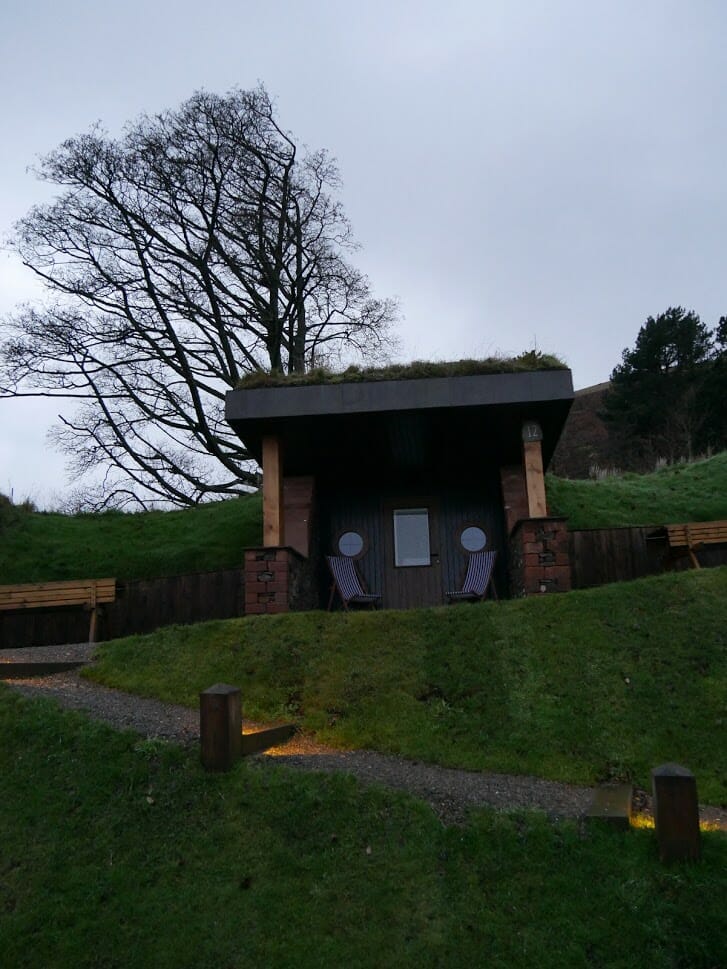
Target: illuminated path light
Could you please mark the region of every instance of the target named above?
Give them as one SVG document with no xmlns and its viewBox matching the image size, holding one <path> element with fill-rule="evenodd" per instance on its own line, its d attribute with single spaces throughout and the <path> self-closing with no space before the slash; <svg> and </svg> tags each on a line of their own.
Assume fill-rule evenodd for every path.
<svg viewBox="0 0 727 969">
<path fill-rule="evenodd" d="M 200 693 L 200 746 L 201 760 L 205 769 L 211 771 L 229 771 L 240 757 L 256 753 L 278 746 L 288 740 L 296 730 L 294 725 L 288 724 L 243 733 L 240 688 L 219 682 Z"/>
</svg>

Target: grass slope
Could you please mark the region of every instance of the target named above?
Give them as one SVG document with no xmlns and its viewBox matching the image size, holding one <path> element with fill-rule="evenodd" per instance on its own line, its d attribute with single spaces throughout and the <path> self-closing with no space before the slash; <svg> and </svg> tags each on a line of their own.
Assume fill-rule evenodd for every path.
<svg viewBox="0 0 727 969">
<path fill-rule="evenodd" d="M 191 571 L 219 569 L 241 564 L 240 548 L 260 543 L 262 534 L 261 498 L 257 496 L 225 501 L 183 511 L 128 514 L 113 513 L 71 516 L 29 512 L 0 501 L 0 584 L 109 576 L 130 579 Z M 706 461 L 664 469 L 651 475 L 629 475 L 597 481 L 572 481 L 548 476 L 548 495 L 552 514 L 566 515 L 572 528 L 581 528 L 727 518 L 727 451 Z"/>
<path fill-rule="evenodd" d="M 475 812 L 466 828 L 443 828 L 427 808 L 402 794 L 361 788 L 347 776 L 301 775 L 269 764 L 242 762 L 228 775 L 203 774 L 196 753 L 114 732 L 45 702 L 23 700 L 0 687 L 0 842 L 0 947 L 4 964 L 18 969 L 106 967 L 173 969 L 225 967 L 416 966 L 560 967 L 578 966 L 706 969 L 727 964 L 727 839 L 720 832 L 704 833 L 701 863 L 667 868 L 658 863 L 653 832 L 636 829 L 626 834 L 593 827 L 582 833 L 575 824 L 550 825 L 543 817 Z"/>
<path fill-rule="evenodd" d="M 565 515 L 571 528 L 591 528 L 717 520 L 727 519 L 727 451 L 702 461 L 664 468 L 649 474 L 626 474 L 593 481 L 562 479 L 548 475 L 547 486 L 549 507 L 552 514 Z"/>
<path fill-rule="evenodd" d="M 438 609 L 348 614 L 307 613 L 243 619 L 167 629 L 101 645 L 98 665 L 87 672 L 98 682 L 196 707 L 199 691 L 220 680 L 241 686 L 245 714 L 252 719 L 290 718 L 334 745 L 372 748 L 454 766 L 531 774 L 584 784 L 618 777 L 650 788 L 650 768 L 669 760 L 683 763 L 697 774 L 700 798 L 709 803 L 727 803 L 727 568 L 667 575 L 550 597 Z"/>
<path fill-rule="evenodd" d="M 190 510 L 128 514 L 113 512 L 70 516 L 54 513 L 29 512 L 6 506 L 0 525 L 0 584 L 114 576 L 123 579 L 145 578 L 160 575 L 219 569 L 241 565 L 243 546 L 260 544 L 262 532 L 261 497 L 257 495 L 200 506 Z"/>
</svg>

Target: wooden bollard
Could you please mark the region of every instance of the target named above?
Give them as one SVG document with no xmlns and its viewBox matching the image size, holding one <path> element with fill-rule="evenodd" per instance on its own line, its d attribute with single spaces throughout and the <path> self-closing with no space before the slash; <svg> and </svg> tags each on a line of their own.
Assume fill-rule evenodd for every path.
<svg viewBox="0 0 727 969">
<path fill-rule="evenodd" d="M 695 777 L 686 767 L 669 763 L 652 769 L 653 809 L 661 862 L 698 860 L 700 856 L 699 812 Z"/>
<path fill-rule="evenodd" d="M 241 756 L 242 742 L 242 722 L 240 689 L 226 684 L 216 684 L 200 693 L 200 724 L 201 760 L 205 769 L 212 771 L 228 771 Z"/>
</svg>

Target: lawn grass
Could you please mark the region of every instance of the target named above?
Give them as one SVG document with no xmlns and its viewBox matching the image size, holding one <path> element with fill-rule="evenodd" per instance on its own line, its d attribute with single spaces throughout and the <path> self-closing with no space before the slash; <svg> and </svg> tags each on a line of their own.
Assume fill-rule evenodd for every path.
<svg viewBox="0 0 727 969">
<path fill-rule="evenodd" d="M 680 464 L 642 475 L 632 473 L 595 480 L 567 480 L 548 475 L 547 488 L 549 508 L 552 514 L 567 516 L 570 529 L 599 528 L 634 525 L 646 525 L 727 519 L 727 451 L 707 459 L 689 464 Z"/>
<path fill-rule="evenodd" d="M 262 533 L 261 497 L 256 495 L 204 505 L 183 511 L 161 511 L 129 514 L 113 512 L 69 516 L 57 513 L 40 513 L 6 506 L 0 525 L 0 584 L 100 577 L 135 579 L 189 572 L 222 569 L 241 565 L 243 547 L 260 544 Z"/>
<path fill-rule="evenodd" d="M 706 803 L 727 804 L 727 567 L 666 575 L 555 596 L 434 609 L 333 614 L 315 612 L 240 619 L 165 629 L 100 645 L 98 664 L 86 674 L 102 683 L 196 707 L 199 692 L 216 682 L 232 683 L 242 688 L 244 714 L 254 720 L 292 719 L 333 746 L 370 748 L 451 766 L 530 774 L 577 784 L 619 779 L 650 788 L 650 770 L 662 762 L 677 761 L 696 774 L 700 797 Z"/>
<path fill-rule="evenodd" d="M 241 565 L 241 548 L 260 544 L 262 537 L 262 506 L 259 494 L 247 498 L 228 500 L 182 511 L 123 514 L 118 512 L 69 516 L 55 513 L 38 513 L 0 503 L 0 584 L 114 576 L 124 580 L 195 571 L 214 570 Z M 727 518 L 727 451 L 705 461 L 664 469 L 647 476 L 631 474 L 597 481 L 572 481 L 548 476 L 548 497 L 551 513 L 568 516 L 570 528 L 590 528 Z"/>
<path fill-rule="evenodd" d="M 665 867 L 658 862 L 653 831 L 580 830 L 575 823 L 550 824 L 543 816 L 475 811 L 466 827 L 444 828 L 426 806 L 403 794 L 363 787 L 342 775 L 303 775 L 263 761 L 240 762 L 229 775 L 203 774 L 195 752 L 117 732 L 41 700 L 27 701 L 0 686 L 0 843 L 0 948 L 3 964 L 17 969 L 98 967 L 131 969 L 350 966 L 627 967 L 706 969 L 727 964 L 727 839 L 721 832 L 705 832 L 700 863 Z"/>
</svg>

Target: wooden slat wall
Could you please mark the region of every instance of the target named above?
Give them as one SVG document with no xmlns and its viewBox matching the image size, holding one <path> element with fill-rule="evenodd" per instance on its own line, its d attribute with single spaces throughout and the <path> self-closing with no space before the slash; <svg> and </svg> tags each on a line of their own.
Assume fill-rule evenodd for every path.
<svg viewBox="0 0 727 969">
<path fill-rule="evenodd" d="M 641 527 L 620 528 L 573 531 L 569 532 L 569 541 L 574 588 L 582 588 L 620 581 L 626 581 L 663 571 L 663 558 L 666 551 L 666 540 L 647 540 L 647 535 L 653 532 L 653 528 Z"/>
<path fill-rule="evenodd" d="M 499 551 L 496 579 L 498 593 L 505 595 L 507 587 L 507 563 L 504 518 L 499 480 L 493 477 L 482 481 L 478 487 L 458 488 L 446 485 L 421 482 L 421 490 L 437 501 L 439 512 L 439 550 L 442 574 L 442 605 L 447 591 L 459 588 L 465 572 L 467 558 L 457 538 L 465 524 L 479 524 L 488 533 L 488 547 Z M 385 592 L 385 550 L 388 546 L 382 529 L 390 525 L 388 517 L 384 516 L 383 509 L 387 502 L 401 499 L 404 488 L 377 494 L 368 487 L 360 489 L 340 489 L 325 496 L 319 509 L 321 524 L 322 554 L 334 551 L 336 538 L 344 530 L 354 529 L 366 536 L 368 547 L 365 555 L 356 562 L 369 590 L 379 593 Z M 329 590 L 331 578 L 326 571 L 322 576 L 321 589 Z"/>
<path fill-rule="evenodd" d="M 380 594 L 384 587 L 384 572 L 383 541 L 380 499 L 368 490 L 360 493 L 339 491 L 335 496 L 329 496 L 320 512 L 322 532 L 322 555 L 336 552 L 335 542 L 342 531 L 353 529 L 365 536 L 367 543 L 366 552 L 357 562 L 357 566 L 369 590 Z M 321 589 L 324 590 L 326 602 L 331 582 L 330 575 L 327 570 L 322 575 Z"/>
<path fill-rule="evenodd" d="M 108 638 L 151 631 L 162 626 L 177 623 L 190 623 L 213 619 L 229 618 L 244 615 L 244 569 L 242 567 L 216 572 L 196 573 L 129 582 L 122 584 L 120 597 L 117 602 L 105 607 Z"/>
<path fill-rule="evenodd" d="M 99 624 L 99 639 L 108 639 L 131 634 L 148 632 L 165 625 L 239 616 L 244 614 L 244 569 L 242 567 L 216 572 L 196 573 L 119 583 L 116 602 L 104 605 Z M 83 642 L 88 638 L 88 612 L 75 608 L 0 613 L 0 648 L 17 648 L 25 646 Z"/>
<path fill-rule="evenodd" d="M 569 531 L 569 548 L 571 559 L 573 588 L 584 588 L 612 582 L 629 580 L 662 571 L 662 558 L 666 548 L 666 541 L 647 541 L 647 535 L 655 529 L 642 527 L 627 527 L 607 529 L 579 530 Z"/>
<path fill-rule="evenodd" d="M 442 542 L 442 563 L 444 576 L 445 592 L 460 590 L 466 570 L 468 558 L 459 541 L 459 536 L 466 525 L 478 525 L 484 529 L 488 539 L 486 549 L 498 551 L 495 578 L 498 595 L 507 596 L 507 547 L 504 517 L 498 481 L 494 479 L 479 489 L 453 490 L 446 492 L 442 499 L 442 529 L 448 540 Z"/>
<path fill-rule="evenodd" d="M 666 536 L 658 539 L 646 538 L 656 530 L 653 526 L 569 531 L 569 542 L 574 588 L 584 588 L 619 581 L 626 581 L 662 572 L 668 548 Z M 708 567 L 727 564 L 727 544 L 706 547 L 699 550 L 698 557 L 701 565 Z M 688 558 L 675 563 L 674 569 L 687 569 L 691 566 Z"/>
<path fill-rule="evenodd" d="M 0 612 L 0 648 L 19 648 L 29 646 L 84 642 L 88 642 L 89 630 L 89 613 L 80 608 L 75 607 L 63 609 L 23 610 L 15 612 Z M 103 619 L 100 628 L 97 638 L 103 637 Z"/>
</svg>

